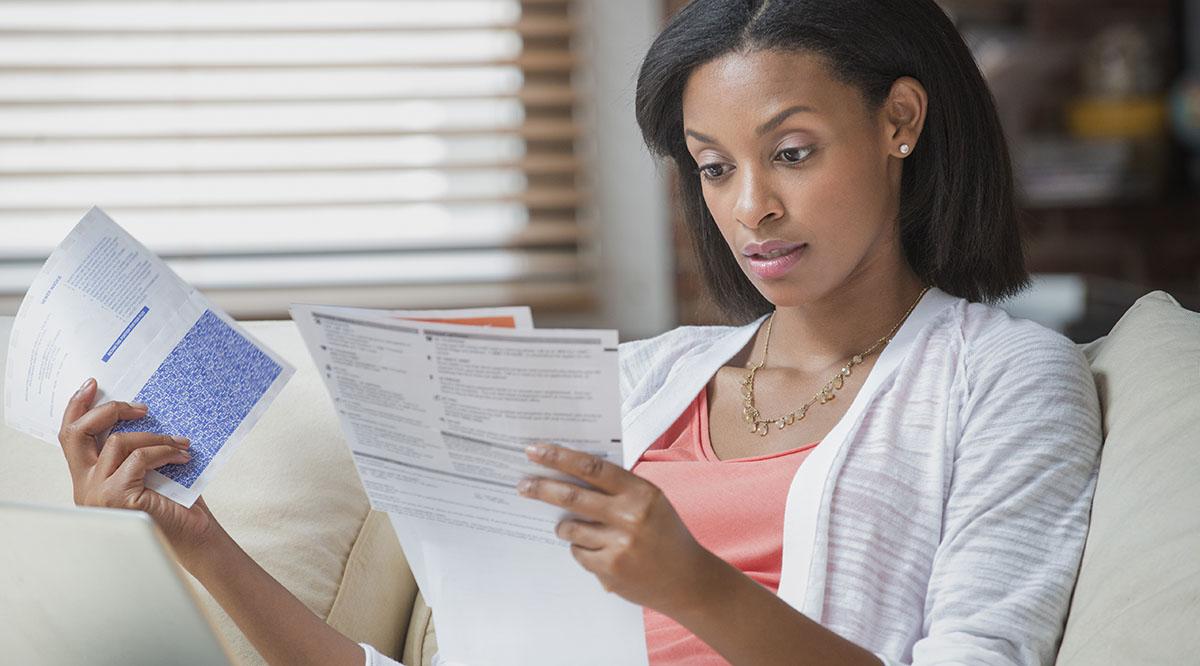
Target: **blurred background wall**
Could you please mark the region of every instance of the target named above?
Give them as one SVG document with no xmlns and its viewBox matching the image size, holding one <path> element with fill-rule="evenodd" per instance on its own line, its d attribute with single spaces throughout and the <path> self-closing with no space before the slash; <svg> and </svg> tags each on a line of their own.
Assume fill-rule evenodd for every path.
<svg viewBox="0 0 1200 666">
<path fill-rule="evenodd" d="M 90 205 L 99 205 L 222 306 L 243 319 L 284 317 L 290 301 L 415 308 L 528 303 L 539 325 L 616 327 L 625 339 L 651 335 L 677 324 L 722 321 L 703 293 L 679 220 L 671 213 L 671 170 L 649 158 L 634 123 L 632 102 L 637 65 L 664 19 L 685 3 L 677 0 L 0 0 L 0 313 L 14 313 L 40 262 Z M 1104 333 L 1137 295 L 1163 288 L 1192 309 L 1200 309 L 1200 0 L 944 0 L 993 89 L 1013 150 L 1035 287 L 1004 306 L 1086 341 Z"/>
</svg>

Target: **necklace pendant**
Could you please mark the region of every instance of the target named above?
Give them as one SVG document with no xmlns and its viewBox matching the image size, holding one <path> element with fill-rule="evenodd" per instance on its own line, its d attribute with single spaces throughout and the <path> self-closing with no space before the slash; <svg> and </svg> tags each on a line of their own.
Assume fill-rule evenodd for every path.
<svg viewBox="0 0 1200 666">
<path fill-rule="evenodd" d="M 755 408 L 751 402 L 747 401 L 743 410 L 744 419 L 748 422 L 752 422 L 757 421 L 760 414 L 756 407 Z"/>
</svg>

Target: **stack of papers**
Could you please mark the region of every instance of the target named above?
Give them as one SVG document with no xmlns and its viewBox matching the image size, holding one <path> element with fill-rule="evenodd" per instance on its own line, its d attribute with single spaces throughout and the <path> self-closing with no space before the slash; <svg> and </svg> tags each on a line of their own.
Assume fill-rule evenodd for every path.
<svg viewBox="0 0 1200 666">
<path fill-rule="evenodd" d="M 637 664 L 646 662 L 642 609 L 603 589 L 595 577 L 578 564 L 553 529 L 567 514 L 556 507 L 517 495 L 515 485 L 528 475 L 556 476 L 552 471 L 529 462 L 523 450 L 532 442 L 554 442 L 622 464 L 616 331 L 533 329 L 528 309 L 404 312 L 294 305 L 291 311 L 331 394 L 372 506 L 389 513 L 427 603 L 434 609 L 440 655 L 461 664 Z"/>
</svg>

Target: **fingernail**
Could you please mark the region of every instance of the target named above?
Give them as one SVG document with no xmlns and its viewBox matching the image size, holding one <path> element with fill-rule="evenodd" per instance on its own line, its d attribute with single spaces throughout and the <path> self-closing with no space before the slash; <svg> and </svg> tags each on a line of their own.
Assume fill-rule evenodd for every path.
<svg viewBox="0 0 1200 666">
<path fill-rule="evenodd" d="M 148 405 L 144 403 L 136 402 L 130 402 L 129 405 L 131 408 L 138 409 L 148 409 Z"/>
<path fill-rule="evenodd" d="M 191 459 L 191 454 L 185 451 L 184 452 L 180 452 L 180 455 L 185 462 Z"/>
<path fill-rule="evenodd" d="M 79 393 L 87 389 L 93 381 L 93 378 L 87 378 L 83 383 L 78 390 Z"/>
<path fill-rule="evenodd" d="M 533 445 L 529 445 L 524 449 L 528 455 L 538 458 L 543 457 L 547 451 L 547 447 L 539 444 L 535 444 Z"/>
<path fill-rule="evenodd" d="M 190 441 L 188 438 L 180 436 L 172 436 L 171 438 L 176 444 L 181 446 L 185 448 L 190 445 Z"/>
<path fill-rule="evenodd" d="M 528 492 L 532 485 L 532 481 L 528 479 L 522 479 L 517 485 L 517 489 L 520 493 L 524 494 Z"/>
</svg>

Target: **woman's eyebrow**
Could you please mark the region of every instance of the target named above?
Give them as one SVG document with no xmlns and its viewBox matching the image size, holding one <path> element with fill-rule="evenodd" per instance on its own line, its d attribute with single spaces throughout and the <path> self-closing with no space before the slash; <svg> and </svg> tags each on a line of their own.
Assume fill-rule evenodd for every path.
<svg viewBox="0 0 1200 666">
<path fill-rule="evenodd" d="M 793 114 L 805 112 L 810 113 L 817 113 L 814 108 L 802 105 L 795 105 L 782 111 L 761 125 L 756 130 L 756 135 L 761 136 L 775 129 Z"/>
<path fill-rule="evenodd" d="M 690 136 L 702 142 L 715 145 L 720 143 L 707 135 L 691 130 L 685 130 L 685 135 Z"/>
<path fill-rule="evenodd" d="M 770 119 L 755 129 L 756 135 L 761 136 L 775 129 L 789 117 L 794 114 L 799 113 L 817 113 L 816 109 L 803 105 L 795 105 L 780 112 Z M 689 129 L 685 131 L 685 135 L 690 136 L 702 142 L 717 145 L 720 143 L 710 136 Z"/>
</svg>

